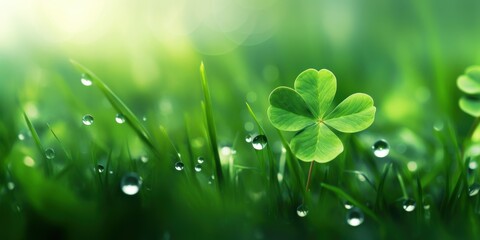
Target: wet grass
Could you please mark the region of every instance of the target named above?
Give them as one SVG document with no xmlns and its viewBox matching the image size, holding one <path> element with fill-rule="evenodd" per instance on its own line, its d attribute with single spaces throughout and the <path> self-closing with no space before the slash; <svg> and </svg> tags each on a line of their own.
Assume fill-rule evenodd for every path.
<svg viewBox="0 0 480 240">
<path fill-rule="evenodd" d="M 204 118 L 194 119 L 186 114 L 182 130 L 170 131 L 153 117 L 144 120 L 94 73 L 73 60 L 72 62 L 78 72 L 91 78 L 93 85 L 89 90 L 98 92 L 110 103 L 109 114 L 93 114 L 95 120 L 91 126 L 81 124 L 81 118 L 50 123 L 38 120 L 32 121 L 26 111 L 18 129 L 13 128 L 8 141 L 10 148 L 2 153 L 0 205 L 2 216 L 0 223 L 0 234 L 8 238 L 61 238 L 80 239 L 91 238 L 220 239 L 268 239 L 317 238 L 322 235 L 328 238 L 391 239 L 417 238 L 478 239 L 479 209 L 479 194 L 472 194 L 472 187 L 477 180 L 478 169 L 469 163 L 478 161 L 477 156 L 465 151 L 470 145 L 468 135 L 462 146 L 452 124 L 445 122 L 445 127 L 434 131 L 436 145 L 427 149 L 427 155 L 432 156 L 427 165 L 408 166 L 414 160 L 398 150 L 394 140 L 389 146 L 391 153 L 383 158 L 376 157 L 371 145 L 383 136 L 370 132 L 343 137 L 345 152 L 331 163 L 310 165 L 295 158 L 288 146 L 289 135 L 276 131 L 269 131 L 269 122 L 258 118 L 257 114 L 265 110 L 247 102 L 245 108 L 254 124 L 253 131 L 236 130 L 227 143 L 218 137 L 215 103 L 212 99 L 204 65 L 201 64 L 199 78 L 203 92 L 203 101 L 196 103 Z M 131 186 L 139 188 L 139 192 L 133 195 L 125 194 L 125 176 L 131 176 L 132 171 L 139 176 Z M 55 157 L 49 160 L 44 153 L 47 148 L 55 149 Z M 120 112 L 126 119 L 124 124 L 115 123 L 114 118 Z M 23 139 L 17 138 L 17 132 L 28 130 Z M 80 115 L 72 109 L 72 116 Z M 360 211 L 361 218 L 352 211 Z M 202 163 L 198 162 L 199 157 L 206 160 Z M 252 135 L 248 142 L 243 138 Z"/>
</svg>

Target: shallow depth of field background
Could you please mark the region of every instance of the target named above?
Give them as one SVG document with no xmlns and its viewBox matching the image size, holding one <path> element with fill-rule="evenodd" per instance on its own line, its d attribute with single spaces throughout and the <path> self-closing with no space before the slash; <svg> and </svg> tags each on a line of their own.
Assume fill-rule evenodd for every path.
<svg viewBox="0 0 480 240">
<path fill-rule="evenodd" d="M 468 66 L 480 62 L 479 33 L 480 19 L 477 15 L 480 5 L 479 1 L 466 1 L 445 3 L 436 1 L 407 1 L 386 3 L 382 1 L 308 1 L 296 2 L 269 0 L 263 1 L 218 0 L 168 1 L 113 1 L 109 0 L 65 1 L 2 1 L 0 3 L 0 74 L 2 106 L 20 99 L 23 105 L 33 101 L 38 109 L 38 117 L 52 121 L 61 117 L 64 112 L 55 110 L 65 107 L 65 99 L 59 85 L 66 85 L 84 101 L 99 101 L 95 98 L 82 98 L 86 93 L 79 81 L 79 76 L 70 66 L 68 59 L 74 59 L 89 67 L 102 78 L 139 114 L 148 109 L 163 117 L 162 124 L 173 130 L 186 111 L 194 118 L 197 113 L 200 90 L 198 66 L 202 59 L 205 63 L 211 84 L 221 138 L 230 138 L 249 118 L 243 105 L 246 100 L 250 101 L 260 117 L 264 118 L 269 92 L 278 85 L 291 86 L 297 74 L 307 68 L 327 68 L 335 73 L 339 82 L 339 97 L 358 91 L 373 95 L 379 109 L 375 127 L 385 125 L 394 128 L 406 126 L 419 130 L 430 129 L 435 116 L 449 115 L 456 121 L 467 121 L 468 117 L 458 111 L 455 79 Z M 12 118 L 7 114 L 2 114 L 2 119 Z"/>
<path fill-rule="evenodd" d="M 338 82 L 337 103 L 354 92 L 363 92 L 372 96 L 377 107 L 376 122 L 365 133 L 365 146 L 380 138 L 387 138 L 392 144 L 392 150 L 417 163 L 418 169 L 427 168 L 438 156 L 432 155 L 433 127 L 452 123 L 460 138 L 466 134 L 473 119 L 458 109 L 458 99 L 461 94 L 456 86 L 456 78 L 470 65 L 480 64 L 480 1 L 427 1 L 337 0 L 333 1 L 227 0 L 148 0 L 144 1 L 84 0 L 63 1 L 59 0 L 22 0 L 14 1 L 0 0 L 0 120 L 3 124 L 2 131 L 10 133 L 7 142 L 15 141 L 18 133 L 27 130 L 21 114 L 22 108 L 45 136 L 47 144 L 56 142 L 48 135 L 47 122 L 53 127 L 66 145 L 87 148 L 90 142 L 75 132 L 81 128 L 83 114 L 92 114 L 100 126 L 90 135 L 96 143 L 108 146 L 120 143 L 133 134 L 118 127 L 114 121 L 115 112 L 98 90 L 80 83 L 80 74 L 71 65 L 68 59 L 74 59 L 92 70 L 128 105 L 139 118 L 147 117 L 151 129 L 164 127 L 178 148 L 185 150 L 185 125 L 192 129 L 191 143 L 199 154 L 205 154 L 207 144 L 203 138 L 202 94 L 199 69 L 200 61 L 204 62 L 211 91 L 219 143 L 229 145 L 242 140 L 242 149 L 248 149 L 242 138 L 248 133 L 255 131 L 254 124 L 245 106 L 245 102 L 249 103 L 269 133 L 275 133 L 266 116 L 269 94 L 275 87 L 283 85 L 292 87 L 296 76 L 307 68 L 327 68 L 336 75 Z M 246 165 L 255 158 L 255 152 L 244 150 L 242 164 Z M 279 151 L 278 139 L 274 139 L 274 150 Z"/>
</svg>

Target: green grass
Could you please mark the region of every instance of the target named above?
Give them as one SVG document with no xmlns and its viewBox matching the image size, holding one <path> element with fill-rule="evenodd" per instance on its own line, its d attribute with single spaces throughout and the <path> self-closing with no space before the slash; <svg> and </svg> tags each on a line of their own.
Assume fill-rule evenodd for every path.
<svg viewBox="0 0 480 240">
<path fill-rule="evenodd" d="M 407 168 L 408 159 L 395 151 L 395 145 L 391 143 L 392 153 L 384 159 L 375 158 L 368 143 L 369 133 L 344 137 L 345 152 L 329 164 L 313 164 L 309 189 L 305 189 L 309 163 L 299 161 L 289 149 L 288 138 L 279 132 L 265 130 L 269 123 L 258 118 L 254 107 L 247 103 L 245 107 L 254 123 L 254 133 L 266 136 L 268 142 L 265 148 L 257 151 L 241 137 L 250 132 L 239 131 L 230 146 L 224 147 L 218 143 L 216 125 L 214 120 L 215 104 L 210 95 L 203 64 L 199 73 L 205 101 L 196 104 L 205 117 L 195 121 L 186 114 L 183 132 L 171 133 L 157 122 L 140 120 L 120 97 L 91 71 L 79 64 L 71 61 L 78 70 L 89 75 L 94 82 L 88 91 L 99 91 L 110 103 L 110 112 L 122 113 L 126 118 L 126 124 L 114 123 L 112 114 L 109 121 L 102 120 L 102 113 L 91 126 L 81 125 L 81 118 L 71 123 L 33 121 L 24 113 L 24 126 L 32 133 L 23 140 L 12 138 L 10 151 L 2 161 L 2 181 L 14 183 L 13 190 L 3 186 L 0 205 L 4 214 L 0 226 L 3 235 L 9 238 L 92 238 L 120 237 L 173 239 L 198 238 L 207 239 L 225 238 L 234 239 L 318 237 L 349 238 L 354 237 L 371 238 L 476 238 L 479 219 L 479 195 L 468 196 L 468 186 L 475 182 L 477 169 L 468 170 L 469 161 L 477 161 L 476 157 L 467 158 L 450 125 L 437 132 L 436 140 L 442 145 L 432 150 L 445 152 L 429 171 L 417 170 L 413 171 Z M 129 172 L 136 172 L 142 179 L 141 191 L 132 197 L 123 193 L 120 184 L 123 176 Z M 344 207 L 346 200 L 365 214 L 365 220 L 358 226 L 350 226 L 345 219 L 349 210 Z M 411 212 L 405 211 L 402 205 L 407 198 L 415 199 L 415 209 Z M 309 209 L 306 217 L 297 216 L 297 207 L 303 204 Z M 49 147 L 55 148 L 56 156 L 52 159 L 45 158 L 45 149 Z M 198 156 L 205 158 L 201 171 L 194 170 Z M 181 160 L 185 167 L 180 172 L 173 166 Z M 436 179 L 431 180 L 430 171 L 434 171 Z M 104 171 L 98 171 L 98 164 L 102 164 Z"/>
</svg>

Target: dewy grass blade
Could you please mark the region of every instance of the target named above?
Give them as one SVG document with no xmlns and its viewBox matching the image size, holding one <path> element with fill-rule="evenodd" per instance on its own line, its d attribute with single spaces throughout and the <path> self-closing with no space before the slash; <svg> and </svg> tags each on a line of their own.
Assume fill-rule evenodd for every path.
<svg viewBox="0 0 480 240">
<path fill-rule="evenodd" d="M 282 132 L 277 129 L 277 132 L 280 137 L 283 146 L 285 150 L 289 157 L 286 160 L 289 171 L 293 174 L 296 184 L 296 185 L 295 189 L 299 189 L 301 191 L 302 195 L 305 195 L 305 187 L 304 189 L 305 182 L 304 175 L 297 159 L 291 150 L 288 144 L 288 143 L 282 133 Z"/>
<path fill-rule="evenodd" d="M 31 133 L 38 150 L 41 155 L 43 160 L 45 164 L 45 167 L 46 175 L 49 176 L 51 175 L 53 170 L 50 162 L 45 155 L 45 150 L 41 143 L 40 138 L 35 128 L 25 112 L 24 113 L 24 118 Z"/>
<path fill-rule="evenodd" d="M 203 61 L 200 66 L 200 70 L 202 81 L 202 87 L 204 95 L 204 103 L 203 108 L 206 118 L 207 123 L 208 137 L 210 141 L 210 144 L 213 155 L 215 168 L 216 176 L 218 180 L 218 184 L 220 188 L 223 188 L 224 180 L 218 147 L 215 125 L 213 115 L 213 110 L 211 98 L 206 77 L 204 63 L 203 65 Z"/>
<path fill-rule="evenodd" d="M 326 189 L 336 194 L 339 198 L 344 199 L 350 202 L 355 206 L 362 210 L 363 212 L 371 217 L 376 221 L 380 223 L 380 219 L 378 217 L 374 212 L 364 205 L 355 199 L 339 188 L 325 183 L 321 183 L 321 186 Z"/>
<path fill-rule="evenodd" d="M 383 207 L 383 196 L 384 186 L 390 167 L 391 169 L 392 163 L 393 162 L 388 162 L 390 163 L 387 163 L 383 171 L 382 177 L 379 183 L 377 193 L 375 205 L 375 210 L 378 211 Z"/>
<path fill-rule="evenodd" d="M 69 152 L 60 140 L 49 124 L 47 124 L 48 127 L 54 137 L 60 145 L 62 148 L 62 149 L 66 155 L 68 160 L 70 161 L 70 164 L 73 160 L 70 150 Z"/>
<path fill-rule="evenodd" d="M 277 176 L 277 166 L 275 166 L 275 162 L 273 154 L 271 148 L 270 144 L 267 144 L 264 150 L 262 150 L 267 152 L 267 157 L 269 165 L 269 183 L 273 196 L 281 197 L 280 194 L 280 187 Z M 260 124 L 255 114 L 248 103 L 246 103 L 247 108 L 251 116 L 255 122 L 259 130 L 259 134 L 263 135 L 267 135 L 266 134 L 263 128 Z"/>
<path fill-rule="evenodd" d="M 95 86 L 97 86 L 104 95 L 115 109 L 115 110 L 124 115 L 126 119 L 128 124 L 137 134 L 144 143 L 148 145 L 155 154 L 160 158 L 161 155 L 159 151 L 155 146 L 150 135 L 146 129 L 141 123 L 140 121 L 119 97 L 98 77 L 91 71 L 82 65 L 75 61 L 71 59 L 71 63 L 81 72 L 89 76 Z"/>
</svg>

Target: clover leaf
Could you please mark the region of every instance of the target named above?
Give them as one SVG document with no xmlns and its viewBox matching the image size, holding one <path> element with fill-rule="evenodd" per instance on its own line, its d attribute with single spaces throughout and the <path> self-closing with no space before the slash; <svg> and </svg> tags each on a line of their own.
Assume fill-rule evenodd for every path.
<svg viewBox="0 0 480 240">
<path fill-rule="evenodd" d="M 361 131 L 367 128 L 373 123 L 376 111 L 373 100 L 369 95 L 361 93 L 356 93 L 348 97 L 333 109 L 329 111 L 336 92 L 337 85 L 335 75 L 328 70 L 324 69 L 318 71 L 314 69 L 308 69 L 300 74 L 295 81 L 294 85 L 294 89 L 286 87 L 279 87 L 273 90 L 269 97 L 270 105 L 268 109 L 268 116 L 273 126 L 282 131 L 293 131 L 297 132 L 291 141 L 290 146 L 297 158 L 304 161 L 310 162 L 314 161 L 324 163 L 331 161 L 343 152 L 344 148 L 342 142 L 331 129 L 346 133 L 352 133 Z"/>
<path fill-rule="evenodd" d="M 476 117 L 480 117 L 480 66 L 473 66 L 466 69 L 465 74 L 458 77 L 457 81 L 457 85 L 461 91 L 463 91 L 466 95 L 461 97 L 459 101 L 459 105 L 462 110 L 468 114 Z"/>
</svg>

